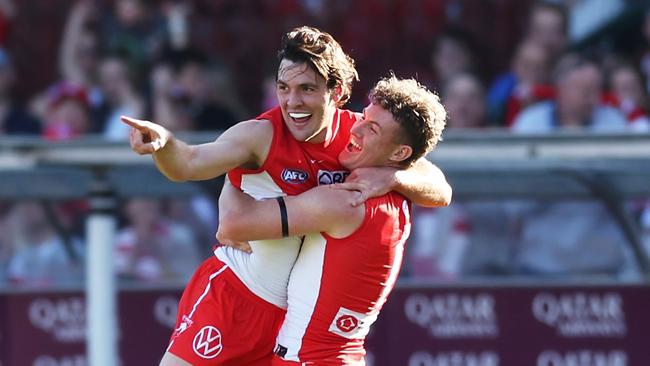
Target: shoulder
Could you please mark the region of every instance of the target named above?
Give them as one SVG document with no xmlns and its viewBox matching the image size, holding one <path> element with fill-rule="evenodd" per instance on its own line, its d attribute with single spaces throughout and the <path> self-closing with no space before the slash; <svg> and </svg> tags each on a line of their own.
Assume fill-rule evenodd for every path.
<svg viewBox="0 0 650 366">
<path fill-rule="evenodd" d="M 340 116 L 342 121 L 349 121 L 353 122 L 362 118 L 362 113 L 356 112 L 346 109 L 338 109 L 339 116 Z"/>
<path fill-rule="evenodd" d="M 547 130 L 552 125 L 553 111 L 554 106 L 553 102 L 539 102 L 525 109 L 518 115 L 513 124 L 512 130 L 516 132 L 542 132 Z"/>
<path fill-rule="evenodd" d="M 259 141 L 264 138 L 271 139 L 273 135 L 273 126 L 268 120 L 252 119 L 250 120 L 242 121 L 229 128 L 224 134 L 237 136 L 249 140 Z"/>
<path fill-rule="evenodd" d="M 622 129 L 626 128 L 627 122 L 625 117 L 618 109 L 608 106 L 602 106 L 596 109 L 593 122 L 594 124 L 594 128 L 601 129 Z"/>
</svg>

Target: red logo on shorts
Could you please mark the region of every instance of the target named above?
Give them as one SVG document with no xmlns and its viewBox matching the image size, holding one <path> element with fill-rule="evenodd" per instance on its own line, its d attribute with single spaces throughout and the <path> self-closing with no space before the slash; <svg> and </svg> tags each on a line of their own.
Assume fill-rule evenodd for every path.
<svg viewBox="0 0 650 366">
<path fill-rule="evenodd" d="M 222 338 L 219 330 L 212 326 L 204 326 L 195 336 L 193 342 L 193 348 L 195 353 L 201 357 L 207 359 L 211 359 L 219 355 L 223 348 L 222 343 Z"/>
<path fill-rule="evenodd" d="M 343 332 L 350 332 L 357 328 L 359 324 L 359 322 L 357 318 L 353 316 L 349 315 L 342 315 L 336 320 L 336 324 L 337 328 Z"/>
</svg>

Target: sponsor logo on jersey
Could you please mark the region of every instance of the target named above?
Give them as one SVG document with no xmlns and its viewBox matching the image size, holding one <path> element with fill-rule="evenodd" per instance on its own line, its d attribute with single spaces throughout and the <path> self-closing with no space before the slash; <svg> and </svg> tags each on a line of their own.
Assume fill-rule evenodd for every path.
<svg viewBox="0 0 650 366">
<path fill-rule="evenodd" d="M 291 184 L 300 184 L 306 182 L 309 177 L 309 174 L 301 170 L 297 169 L 284 169 L 281 174 L 281 179 L 285 182 Z"/>
<path fill-rule="evenodd" d="M 338 329 L 344 332 L 350 332 L 357 328 L 359 324 L 359 320 L 355 317 L 350 315 L 344 315 L 339 317 L 336 321 L 336 325 Z"/>
<path fill-rule="evenodd" d="M 205 359 L 210 359 L 214 358 L 220 354 L 223 348 L 222 343 L 222 339 L 220 331 L 216 328 L 212 326 L 205 326 L 196 334 L 193 340 L 193 348 L 195 353 L 199 356 Z"/>
<path fill-rule="evenodd" d="M 346 177 L 351 173 L 347 171 L 333 171 L 319 170 L 318 175 L 318 185 L 326 185 L 344 182 Z"/>
<path fill-rule="evenodd" d="M 365 337 L 368 333 L 370 327 L 377 318 L 378 313 L 366 314 L 357 312 L 341 307 L 333 319 L 328 330 L 333 333 L 349 339 L 356 339 Z"/>
</svg>

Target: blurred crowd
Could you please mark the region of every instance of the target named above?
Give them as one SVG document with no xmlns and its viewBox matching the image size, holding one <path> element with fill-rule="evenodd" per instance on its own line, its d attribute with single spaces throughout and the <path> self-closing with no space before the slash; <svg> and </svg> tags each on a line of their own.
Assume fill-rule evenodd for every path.
<svg viewBox="0 0 650 366">
<path fill-rule="evenodd" d="M 282 33 L 296 25 L 311 24 L 331 32 L 358 62 L 361 78 L 350 108 L 363 106 L 367 86 L 392 69 L 402 76 L 416 76 L 441 96 L 449 115 L 448 130 L 506 128 L 516 134 L 549 133 L 562 129 L 613 132 L 649 133 L 648 94 L 650 90 L 650 10 L 643 4 L 621 0 L 489 1 L 446 0 L 372 1 L 303 0 L 251 1 L 154 0 L 71 1 L 62 28 L 56 56 L 42 66 L 55 68 L 55 78 L 25 98 L 16 98 L 15 89 L 21 82 L 12 53 L 11 33 L 19 11 L 29 11 L 12 0 L 0 0 L 0 135 L 35 135 L 51 140 L 66 140 L 94 133 L 116 141 L 127 141 L 129 128 L 118 120 L 120 115 L 153 120 L 174 131 L 219 131 L 275 105 L 274 54 Z M 445 279 L 491 275 L 530 275 L 554 277 L 601 275 L 630 280 L 638 273 L 622 232 L 605 207 L 597 202 L 481 202 L 455 202 L 445 209 L 416 209 L 414 228 L 403 275 L 414 278 Z M 209 255 L 217 222 L 214 196 L 179 200 L 132 199 L 122 202 L 115 246 L 116 270 L 123 281 L 186 281 L 200 261 Z M 83 279 L 84 238 L 83 221 L 88 212 L 87 203 L 0 202 L 0 284 L 56 285 L 77 283 Z M 492 39 L 481 33 L 479 16 L 493 7 L 499 12 Z M 639 223 L 650 228 L 648 204 L 643 201 L 628 204 Z M 625 47 L 617 47 L 617 41 L 602 37 L 603 29 L 628 34 Z M 400 43 L 397 35 L 410 39 L 396 52 L 386 45 Z M 228 38 L 235 33 L 252 42 L 239 42 Z M 218 25 L 226 28 L 232 33 L 213 34 Z M 258 34 L 267 26 L 273 29 L 266 38 Z M 496 47 L 485 47 L 486 40 L 494 40 Z M 351 14 L 364 14 L 352 21 Z"/>
</svg>

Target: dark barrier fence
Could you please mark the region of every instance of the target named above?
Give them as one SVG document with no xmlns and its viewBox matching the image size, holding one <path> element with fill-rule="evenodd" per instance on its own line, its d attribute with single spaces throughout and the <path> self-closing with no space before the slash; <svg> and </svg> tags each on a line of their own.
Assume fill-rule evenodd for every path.
<svg viewBox="0 0 650 366">
<path fill-rule="evenodd" d="M 368 366 L 646 366 L 650 364 L 650 286 L 485 287 L 397 287 L 385 307 L 367 340 Z M 88 364 L 85 352 L 85 303 L 83 293 L 73 291 L 44 293 L 29 292 L 7 293 L 0 296 L 0 366 L 84 366 Z M 164 350 L 174 322 L 180 291 L 175 289 L 145 290 L 120 290 L 119 299 L 119 324 L 120 358 L 123 366 L 156 365 Z"/>
</svg>

